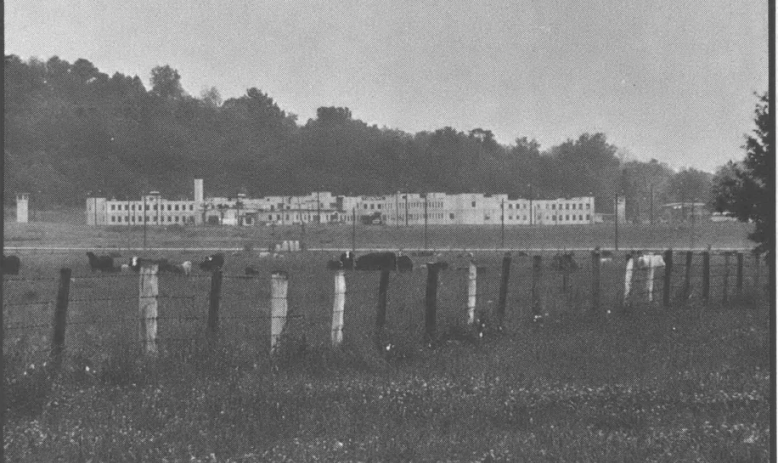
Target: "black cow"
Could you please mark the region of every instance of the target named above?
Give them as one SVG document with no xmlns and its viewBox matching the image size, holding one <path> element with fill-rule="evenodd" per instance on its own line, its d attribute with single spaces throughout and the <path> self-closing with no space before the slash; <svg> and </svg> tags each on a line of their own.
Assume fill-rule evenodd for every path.
<svg viewBox="0 0 778 463">
<path fill-rule="evenodd" d="M 224 253 L 217 253 L 207 257 L 203 262 L 199 264 L 200 269 L 206 271 L 210 271 L 212 272 L 223 267 L 224 263 Z"/>
<path fill-rule="evenodd" d="M 113 258 L 108 255 L 96 256 L 92 251 L 86 253 L 89 260 L 90 267 L 92 272 L 98 271 L 105 272 L 112 272 L 117 270 L 113 266 Z"/>
<path fill-rule="evenodd" d="M 18 256 L 12 255 L 7 256 L 3 255 L 2 262 L 2 273 L 12 275 L 18 275 L 21 264 Z"/>
<path fill-rule="evenodd" d="M 352 251 L 346 251 L 340 255 L 339 259 L 332 259 L 327 262 L 327 270 L 352 270 L 354 267 L 354 259 Z"/>
<path fill-rule="evenodd" d="M 245 269 L 245 275 L 249 276 L 258 275 L 259 275 L 259 271 L 253 267 L 251 266 L 247 266 Z"/>
<path fill-rule="evenodd" d="M 397 270 L 400 272 L 409 272 L 413 270 L 413 262 L 409 256 L 402 255 L 397 258 Z"/>
<path fill-rule="evenodd" d="M 574 252 L 565 252 L 563 253 L 559 253 L 554 256 L 552 261 L 551 268 L 555 270 L 562 271 L 574 271 L 579 268 L 578 264 L 574 261 Z"/>
<path fill-rule="evenodd" d="M 366 254 L 357 258 L 355 262 L 355 269 L 363 271 L 390 270 L 397 270 L 397 258 L 395 252 L 376 252 Z"/>
</svg>

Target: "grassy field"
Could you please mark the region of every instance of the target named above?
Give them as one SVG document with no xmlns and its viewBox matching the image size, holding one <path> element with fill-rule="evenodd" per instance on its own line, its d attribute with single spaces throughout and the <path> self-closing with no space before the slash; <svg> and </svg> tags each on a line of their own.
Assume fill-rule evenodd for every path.
<svg viewBox="0 0 778 463">
<path fill-rule="evenodd" d="M 210 276 L 197 271 L 192 277 L 160 276 L 159 359 L 144 359 L 137 354 L 137 277 L 133 274 L 91 275 L 84 252 L 22 252 L 22 275 L 4 278 L 4 348 L 7 421 L 3 446 L 8 461 L 353 461 L 763 461 L 769 459 L 771 348 L 768 305 L 759 288 L 766 282 L 766 270 L 746 255 L 743 295 L 734 294 L 735 267 L 728 269 L 730 300 L 723 304 L 723 255 L 712 257 L 711 302 L 702 304 L 699 254 L 692 263 L 692 298 L 682 300 L 683 260 L 678 256 L 672 285 L 673 307 L 667 310 L 636 288 L 628 311 L 622 311 L 623 255 L 602 266 L 601 310 L 591 312 L 591 264 L 586 253 L 576 254 L 581 269 L 569 276 L 568 291 L 562 291 L 562 275 L 548 268 L 551 252 L 541 253 L 546 264 L 537 287 L 543 319 L 532 322 L 530 256 L 513 256 L 504 332 L 488 331 L 482 340 L 464 327 L 466 295 L 466 257 L 459 252 L 443 253 L 452 269 L 441 273 L 438 301 L 438 343 L 431 349 L 422 343 L 425 270 L 390 276 L 386 339 L 396 345 L 393 356 L 379 355 L 372 343 L 379 275 L 371 272 L 348 272 L 344 345 L 338 350 L 328 348 L 334 275 L 323 269 L 328 253 L 289 253 L 282 259 L 261 258 L 256 250 L 228 253 L 223 287 L 219 339 L 209 343 L 204 336 Z M 66 341 L 67 355 L 62 375 L 52 383 L 44 372 L 58 271 L 62 266 L 73 269 Z M 215 229 L 205 228 L 159 230 L 154 241 L 182 247 L 226 243 L 240 249 L 273 237 L 267 229 Z M 270 271 L 283 269 L 290 274 L 290 318 L 282 351 L 272 360 L 268 354 Z M 60 224 L 34 224 L 44 245 L 110 244 L 122 234 L 110 228 L 88 229 Z M 475 260 L 486 269 L 478 278 L 478 309 L 490 315 L 497 300 L 502 253 L 476 252 Z M 734 246 L 737 228 L 730 225 L 716 232 L 718 246 Z M 388 230 L 365 227 L 376 247 L 390 247 Z M 198 261 L 206 254 L 201 251 L 166 252 L 165 258 Z M 336 248 L 338 234 L 323 226 L 319 239 Z M 6 224 L 6 238 L 31 236 L 17 224 Z M 571 247 L 591 246 L 568 229 Z M 241 275 L 246 264 L 258 268 L 260 276 L 248 278 Z M 419 230 L 406 230 L 403 247 L 418 237 Z M 470 240 L 487 232 L 468 229 Z M 533 228 L 537 240 L 551 240 Z M 663 285 L 654 288 L 658 300 Z M 432 258 L 415 258 L 417 265 Z"/>
<path fill-rule="evenodd" d="M 358 248 L 392 248 L 419 249 L 425 247 L 425 227 L 358 226 L 354 229 L 347 225 L 257 227 L 173 226 L 147 228 L 146 247 L 211 247 L 237 249 L 247 247 L 263 249 L 282 240 L 300 240 L 310 248 L 326 248 L 349 249 L 354 245 Z M 426 247 L 430 249 L 548 249 L 593 248 L 597 246 L 611 249 L 615 247 L 616 235 L 614 223 L 583 226 L 506 226 L 504 230 L 499 226 L 430 226 L 427 230 Z M 61 212 L 44 212 L 43 219 L 50 216 L 58 221 L 42 221 L 20 224 L 8 219 L 5 224 L 5 245 L 29 247 L 62 246 L 112 248 L 116 249 L 143 248 L 143 227 L 108 226 L 104 227 L 89 227 Z M 752 225 L 732 222 L 722 223 L 703 222 L 694 224 L 619 225 L 619 248 L 677 249 L 696 248 L 750 248 L 754 245 L 746 239 Z"/>
</svg>

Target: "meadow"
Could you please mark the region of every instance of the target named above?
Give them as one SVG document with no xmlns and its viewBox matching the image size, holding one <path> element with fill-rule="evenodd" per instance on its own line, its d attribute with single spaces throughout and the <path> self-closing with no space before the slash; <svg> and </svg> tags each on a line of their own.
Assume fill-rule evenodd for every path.
<svg viewBox="0 0 778 463">
<path fill-rule="evenodd" d="M 652 304 L 637 287 L 629 306 L 622 305 L 623 253 L 601 267 L 601 309 L 591 311 L 591 262 L 586 252 L 575 253 L 581 268 L 570 275 L 564 292 L 561 274 L 548 268 L 553 252 L 538 252 L 546 262 L 538 286 L 542 319 L 533 318 L 531 298 L 531 256 L 513 255 L 504 329 L 479 337 L 465 325 L 466 285 L 468 257 L 458 250 L 414 259 L 417 265 L 436 258 L 450 262 L 450 269 L 441 273 L 438 294 L 438 342 L 429 347 L 422 342 L 425 270 L 391 275 L 385 340 L 396 346 L 389 356 L 372 346 L 379 275 L 372 272 L 348 272 L 344 343 L 338 350 L 329 347 L 334 275 L 324 269 L 331 252 L 286 253 L 283 258 L 260 257 L 259 249 L 291 230 L 201 228 L 154 230 L 154 247 L 230 246 L 224 271 L 218 339 L 205 336 L 210 275 L 197 271 L 191 276 L 160 276 L 159 357 L 142 357 L 137 341 L 137 275 L 90 273 L 84 251 L 22 252 L 23 274 L 4 278 L 4 348 L 7 419 L 3 444 L 7 461 L 605 461 L 764 461 L 770 457 L 771 348 L 768 301 L 762 290 L 767 270 L 746 254 L 743 294 L 734 293 L 734 266 L 729 271 L 729 299 L 723 302 L 723 255 L 712 257 L 710 301 L 699 298 L 701 255 L 694 255 L 691 297 L 682 298 L 683 260 L 677 253 L 670 308 L 661 307 L 661 272 Z M 31 245 L 8 237 L 40 236 L 41 246 L 97 246 L 120 249 L 121 230 L 40 223 L 6 224 L 6 245 Z M 73 269 L 64 368 L 53 381 L 44 370 L 59 267 Z M 270 271 L 288 271 L 290 316 L 281 350 L 274 358 L 269 355 Z M 478 251 L 478 310 L 489 317 L 497 300 L 502 253 Z M 405 230 L 405 242 L 383 229 L 362 228 L 364 242 L 380 247 L 411 247 L 421 230 Z M 569 246 L 552 247 L 553 238 L 531 228 L 534 240 L 548 244 L 521 248 L 591 247 L 596 236 L 565 231 Z M 715 247 L 737 247 L 746 229 L 729 226 L 706 232 Z M 199 262 L 204 251 L 124 251 L 121 260 L 133 253 Z M 348 232 L 305 230 L 330 248 L 350 241 Z M 449 248 L 482 248 L 495 230 L 465 230 L 478 245 L 457 241 Z M 655 248 L 645 235 L 621 238 L 637 247 Z M 257 267 L 259 276 L 242 275 L 245 265 Z"/>
</svg>

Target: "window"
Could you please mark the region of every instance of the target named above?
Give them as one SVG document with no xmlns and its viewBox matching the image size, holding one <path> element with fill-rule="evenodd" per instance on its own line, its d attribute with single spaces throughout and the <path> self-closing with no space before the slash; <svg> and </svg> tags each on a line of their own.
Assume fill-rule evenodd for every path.
<svg viewBox="0 0 778 463">
<path fill-rule="evenodd" d="M 472 207 L 476 207 L 476 202 L 474 201 L 472 201 Z"/>
<path fill-rule="evenodd" d="M 565 215 L 565 220 L 569 220 L 569 215 Z"/>
<path fill-rule="evenodd" d="M 590 220 L 590 216 L 588 213 L 586 216 L 586 220 L 588 221 Z"/>
<path fill-rule="evenodd" d="M 586 205 L 586 209 L 589 210 L 590 208 L 590 203 L 587 203 Z"/>
<path fill-rule="evenodd" d="M 583 221 L 583 215 L 579 215 L 579 220 L 582 221 Z"/>
<path fill-rule="evenodd" d="M 175 222 L 178 223 L 179 221 L 179 216 L 175 216 Z"/>
<path fill-rule="evenodd" d="M 453 213 L 450 213 L 449 215 L 451 220 L 454 220 L 455 216 Z"/>
<path fill-rule="evenodd" d="M 192 211 L 193 211 L 193 204 L 190 204 L 189 206 L 189 210 Z"/>
<path fill-rule="evenodd" d="M 176 204 L 174 208 L 175 211 L 179 211 L 179 205 Z"/>
<path fill-rule="evenodd" d="M 555 221 L 557 220 L 557 216 L 556 215 L 552 215 L 552 220 Z"/>
<path fill-rule="evenodd" d="M 568 210 L 569 210 L 569 204 L 565 204 L 565 209 Z"/>
<path fill-rule="evenodd" d="M 370 209 L 373 210 L 374 208 L 374 204 L 370 204 Z"/>
</svg>

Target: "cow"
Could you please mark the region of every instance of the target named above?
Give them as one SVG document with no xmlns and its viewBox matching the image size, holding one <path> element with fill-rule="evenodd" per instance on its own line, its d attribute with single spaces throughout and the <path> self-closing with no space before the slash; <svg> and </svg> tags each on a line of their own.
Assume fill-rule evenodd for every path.
<svg viewBox="0 0 778 463">
<path fill-rule="evenodd" d="M 191 273 L 192 266 L 192 262 L 190 261 L 185 261 L 180 264 L 181 271 L 182 270 L 184 274 L 184 275 L 189 276 Z"/>
<path fill-rule="evenodd" d="M 396 261 L 397 271 L 401 272 L 409 272 L 413 271 L 413 262 L 409 256 L 402 255 L 398 256 Z"/>
<path fill-rule="evenodd" d="M 352 251 L 347 251 L 342 253 L 338 259 L 332 259 L 327 262 L 327 270 L 352 270 L 354 267 L 354 259 Z"/>
<path fill-rule="evenodd" d="M 96 256 L 92 251 L 86 253 L 89 260 L 90 267 L 92 272 L 98 271 L 105 272 L 111 272 L 115 271 L 113 264 L 113 258 L 108 255 Z"/>
<path fill-rule="evenodd" d="M 600 262 L 603 263 L 608 263 L 612 262 L 613 258 L 613 252 L 608 250 L 601 250 L 599 246 L 595 247 L 595 252 L 598 252 L 600 255 Z"/>
<path fill-rule="evenodd" d="M 247 266 L 244 271 L 245 275 L 250 276 L 252 276 L 259 275 L 259 271 L 255 268 L 251 266 Z"/>
<path fill-rule="evenodd" d="M 7 256 L 3 255 L 2 262 L 2 270 L 3 274 L 14 275 L 18 275 L 21 264 L 20 260 L 18 256 L 12 255 Z"/>
<path fill-rule="evenodd" d="M 560 271 L 566 271 L 568 272 L 577 270 L 579 267 L 575 261 L 573 252 L 565 252 L 561 253 L 558 253 L 553 257 L 551 267 L 552 269 Z"/>
<path fill-rule="evenodd" d="M 354 266 L 355 270 L 366 271 L 391 270 L 397 270 L 397 258 L 395 252 L 375 252 L 373 253 L 369 253 L 358 257 L 355 262 Z"/>
<path fill-rule="evenodd" d="M 664 267 L 665 263 L 663 257 L 659 254 L 645 254 L 641 251 L 627 253 L 626 262 L 624 302 L 627 303 L 631 291 L 633 275 L 636 269 L 645 275 L 646 290 L 648 295 L 648 301 L 653 302 L 653 294 L 654 272 L 656 268 Z"/>
<path fill-rule="evenodd" d="M 216 253 L 205 258 L 205 260 L 199 264 L 199 269 L 206 271 L 210 271 L 212 272 L 222 268 L 224 264 L 224 254 L 220 253 Z"/>
</svg>

